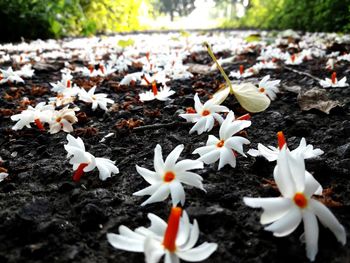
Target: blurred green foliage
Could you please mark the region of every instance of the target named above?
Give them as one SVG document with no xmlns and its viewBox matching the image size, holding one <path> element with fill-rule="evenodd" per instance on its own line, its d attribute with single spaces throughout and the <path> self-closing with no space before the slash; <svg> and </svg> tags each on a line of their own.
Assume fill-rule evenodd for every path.
<svg viewBox="0 0 350 263">
<path fill-rule="evenodd" d="M 72 35 L 89 35 L 97 33 L 106 33 L 110 32 L 135 30 L 144 28 L 138 21 L 139 10 L 141 6 L 142 2 L 147 3 L 145 0 L 131 0 L 127 1 L 121 0 L 25 0 L 0 0 L 0 22 L 2 26 L 0 28 L 0 41 L 8 41 L 19 40 L 21 37 L 33 39 L 38 38 L 55 38 Z"/>
<path fill-rule="evenodd" d="M 350 32 L 350 0 L 251 0 L 245 16 L 240 19 L 230 19 L 225 21 L 223 25 L 225 27 L 243 27 L 267 29 L 285 29 L 289 28 L 299 30 L 309 31 L 344 32 Z"/>
</svg>

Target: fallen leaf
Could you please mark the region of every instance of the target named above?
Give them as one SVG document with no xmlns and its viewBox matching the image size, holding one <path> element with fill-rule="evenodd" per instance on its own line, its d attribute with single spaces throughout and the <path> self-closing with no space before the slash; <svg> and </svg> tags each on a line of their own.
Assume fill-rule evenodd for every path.
<svg viewBox="0 0 350 263">
<path fill-rule="evenodd" d="M 340 102 L 335 100 L 330 100 L 327 95 L 327 92 L 318 88 L 313 88 L 310 90 L 308 90 L 304 92 L 300 92 L 297 98 L 301 110 L 306 111 L 313 109 L 316 109 L 325 113 L 328 114 L 330 113 L 330 110 L 338 106 L 340 107 L 342 106 Z"/>
</svg>

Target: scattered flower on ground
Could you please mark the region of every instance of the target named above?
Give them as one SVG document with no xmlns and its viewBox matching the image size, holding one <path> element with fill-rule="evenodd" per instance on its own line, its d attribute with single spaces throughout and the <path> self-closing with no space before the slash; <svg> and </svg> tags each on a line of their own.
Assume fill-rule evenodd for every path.
<svg viewBox="0 0 350 263">
<path fill-rule="evenodd" d="M 44 122 L 45 123 L 49 122 L 54 111 L 54 107 L 51 105 L 46 105 L 46 102 L 39 102 L 33 109 L 33 107 L 29 105 L 27 109 L 18 114 L 11 116 L 11 120 L 16 121 L 18 122 L 11 128 L 14 130 L 19 130 L 26 126 L 27 128 L 31 128 L 30 123 L 35 123 L 36 126 L 41 130 L 45 130 L 44 126 Z"/>
<path fill-rule="evenodd" d="M 243 151 L 243 145 L 251 143 L 247 139 L 241 136 L 233 136 L 251 125 L 251 121 L 245 120 L 235 120 L 234 112 L 230 111 L 223 122 L 220 128 L 219 135 L 220 133 L 220 139 L 219 139 L 212 135 L 209 135 L 206 145 L 197 149 L 192 153 L 201 155 L 198 160 L 202 161 L 207 164 L 215 163 L 215 162 L 220 159 L 218 169 L 219 170 L 227 164 L 234 168 L 236 165 L 236 158 L 237 152 L 246 157 Z"/>
<path fill-rule="evenodd" d="M 334 87 L 348 87 L 349 85 L 350 84 L 346 83 L 347 78 L 345 77 L 338 81 L 336 72 L 333 72 L 331 76 L 331 79 L 327 78 L 325 80 L 321 80 L 320 83 L 321 86 L 325 88 Z"/>
<path fill-rule="evenodd" d="M 122 225 L 119 228 L 119 234 L 109 233 L 107 235 L 108 242 L 115 248 L 132 252 L 140 252 L 145 254 L 145 263 L 158 263 L 164 255 L 165 258 L 164 263 L 179 263 L 181 259 L 185 261 L 196 262 L 205 260 L 217 249 L 218 245 L 215 243 L 211 243 L 205 242 L 197 247 L 194 247 L 198 240 L 199 236 L 199 228 L 196 219 L 191 225 L 187 213 L 179 207 L 173 207 L 172 209 L 167 223 L 157 216 L 150 213 L 147 215 L 151 222 L 151 226 L 147 228 L 143 227 L 138 227 L 133 231 L 127 227 Z"/>
<path fill-rule="evenodd" d="M 262 144 L 258 143 L 258 149 L 250 149 L 247 153 L 252 156 L 254 157 L 258 156 L 262 156 L 266 158 L 267 160 L 271 162 L 277 160 L 280 152 L 280 150 L 286 143 L 286 141 L 283 132 L 278 132 L 278 142 L 279 146 L 278 148 L 273 146 L 267 146 L 267 147 Z M 309 144 L 307 146 L 305 138 L 302 138 L 298 147 L 291 151 L 292 155 L 299 154 L 301 154 L 304 158 L 305 159 L 314 158 L 323 154 L 324 152 L 320 149 L 318 148 L 314 149 L 313 145 Z M 289 151 L 288 147 L 287 150 Z"/>
<path fill-rule="evenodd" d="M 50 128 L 49 132 L 52 134 L 57 133 L 62 129 L 64 131 L 68 133 L 73 131 L 73 127 L 72 124 L 76 123 L 78 120 L 74 112 L 79 110 L 79 108 L 75 108 L 71 109 L 67 108 L 70 106 L 66 106 L 66 107 L 58 111 L 54 111 L 51 119 L 49 122 Z"/>
<path fill-rule="evenodd" d="M 260 81 L 258 89 L 260 90 L 258 91 L 268 96 L 271 100 L 275 100 L 276 96 L 277 98 L 276 93 L 280 92 L 277 86 L 278 86 L 280 82 L 280 80 L 269 81 L 270 77 L 270 75 L 267 75 Z"/>
<path fill-rule="evenodd" d="M 198 134 L 202 134 L 203 132 L 210 131 L 214 126 L 216 120 L 220 125 L 223 121 L 223 117 L 218 113 L 227 112 L 230 110 L 228 108 L 219 104 L 220 97 L 214 98 L 207 101 L 203 105 L 199 99 L 197 92 L 194 97 L 194 104 L 195 112 L 183 114 L 178 115 L 183 118 L 188 122 L 196 123 L 191 129 L 189 133 L 195 132 L 196 130 Z"/>
<path fill-rule="evenodd" d="M 81 100 L 88 103 L 92 103 L 92 110 L 96 110 L 98 106 L 100 109 L 107 111 L 107 103 L 112 104 L 115 102 L 111 99 L 105 97 L 107 97 L 107 94 L 101 93 L 95 94 L 96 85 L 87 92 L 84 88 L 80 89 L 79 96 L 79 100 Z"/>
<path fill-rule="evenodd" d="M 286 144 L 281 150 L 277 160 L 277 165 L 274 171 L 274 177 L 277 185 L 283 197 L 263 198 L 252 198 L 246 197 L 243 199 L 245 204 L 251 207 L 264 209 L 260 222 L 264 225 L 270 224 L 264 229 L 271 232 L 278 237 L 282 237 L 290 234 L 297 228 L 302 220 L 304 224 L 304 232 L 307 257 L 312 261 L 314 261 L 318 251 L 318 238 L 319 232 L 317 218 L 323 225 L 331 230 L 341 244 L 346 244 L 346 234 L 344 228 L 327 207 L 320 202 L 311 197 L 318 191 L 319 185 L 316 180 L 310 180 L 306 175 L 304 157 L 300 154 L 293 156 L 287 151 Z"/>
<path fill-rule="evenodd" d="M 67 137 L 68 143 L 64 147 L 67 152 L 67 158 L 70 158 L 69 163 L 73 165 L 73 169 L 75 172 L 73 176 L 73 181 L 79 181 L 84 173 L 91 171 L 97 167 L 99 171 L 99 177 L 101 180 L 105 180 L 113 174 L 119 173 L 119 169 L 115 166 L 115 162 L 105 158 L 99 158 L 95 157 L 91 154 L 85 150 L 85 145 L 80 137 L 75 138 L 71 135 L 67 133 Z"/>
<path fill-rule="evenodd" d="M 168 156 L 164 163 L 163 159 L 161 146 L 159 144 L 155 147 L 154 154 L 154 167 L 155 171 L 151 171 L 145 168 L 140 167 L 136 165 L 136 171 L 151 185 L 144 189 L 134 193 L 134 195 L 140 196 L 151 195 L 148 199 L 141 204 L 143 206 L 151 203 L 164 201 L 170 194 L 172 199 L 173 206 L 176 206 L 180 202 L 183 206 L 185 202 L 185 192 L 182 183 L 204 190 L 202 182 L 203 178 L 197 174 L 187 170 L 199 169 L 203 169 L 203 161 L 185 159 L 178 162 L 177 161 L 184 147 L 183 145 L 178 145 Z"/>
</svg>

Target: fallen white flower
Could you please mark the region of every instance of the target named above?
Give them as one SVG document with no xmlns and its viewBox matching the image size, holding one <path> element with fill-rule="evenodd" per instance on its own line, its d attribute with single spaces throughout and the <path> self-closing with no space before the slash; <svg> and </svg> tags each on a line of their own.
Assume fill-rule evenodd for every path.
<svg viewBox="0 0 350 263">
<path fill-rule="evenodd" d="M 85 151 L 85 145 L 80 137 L 75 138 L 69 134 L 67 134 L 67 138 L 68 142 L 64 147 L 67 152 L 67 158 L 70 158 L 69 163 L 73 165 L 73 169 L 75 172 L 73 176 L 73 181 L 79 181 L 84 173 L 91 171 L 97 167 L 99 171 L 99 178 L 104 181 L 113 174 L 119 173 L 119 169 L 115 166 L 115 162 L 105 158 L 98 158 L 89 153 Z"/>
<path fill-rule="evenodd" d="M 219 139 L 212 135 L 209 135 L 206 145 L 197 149 L 193 151 L 193 154 L 198 154 L 201 156 L 198 160 L 202 161 L 207 164 L 215 163 L 215 162 L 220 159 L 218 169 L 219 170 L 227 164 L 234 168 L 236 165 L 236 154 L 239 153 L 246 157 L 243 151 L 243 145 L 251 143 L 246 138 L 239 136 L 233 136 L 233 135 L 250 126 L 252 122 L 245 120 L 235 120 L 234 112 L 230 111 L 225 119 L 222 124 L 219 131 L 220 139 Z"/>
<path fill-rule="evenodd" d="M 177 205 L 179 202 L 184 206 L 185 200 L 185 194 L 182 183 L 204 190 L 202 182 L 203 178 L 197 174 L 187 170 L 198 169 L 203 169 L 203 162 L 196 160 L 191 160 L 187 159 L 176 162 L 184 148 L 184 145 L 178 145 L 168 156 L 164 163 L 163 159 L 161 146 L 159 144 L 155 147 L 154 156 L 154 167 L 155 171 L 151 171 L 145 168 L 140 167 L 136 165 L 137 172 L 151 185 L 142 190 L 141 190 L 133 194 L 139 196 L 151 195 L 146 201 L 141 204 L 143 206 L 147 204 L 164 201 L 170 194 L 172 199 L 173 206 Z"/>
<path fill-rule="evenodd" d="M 331 76 L 331 79 L 327 78 L 325 80 L 321 80 L 320 83 L 321 86 L 325 88 L 334 87 L 348 87 L 349 85 L 350 84 L 346 83 L 347 78 L 345 77 L 338 81 L 336 72 L 333 72 Z"/>
<path fill-rule="evenodd" d="M 132 252 L 140 252 L 145 254 L 145 263 L 158 263 L 163 256 L 165 256 L 164 263 L 179 263 L 181 259 L 186 261 L 195 262 L 201 261 L 207 259 L 218 247 L 216 243 L 210 243 L 206 242 L 197 247 L 194 247 L 198 240 L 199 236 L 199 228 L 196 219 L 191 225 L 187 213 L 184 211 L 181 216 L 182 209 L 178 207 L 173 207 L 167 223 L 156 215 L 150 213 L 148 216 L 151 222 L 151 226 L 147 228 L 143 227 L 138 227 L 133 231 L 127 227 L 122 225 L 119 228 L 119 234 L 109 233 L 107 235 L 108 241 L 114 248 Z"/>
<path fill-rule="evenodd" d="M 189 133 L 192 134 L 195 130 L 199 135 L 206 131 L 210 131 L 214 126 L 216 120 L 220 125 L 223 121 L 223 117 L 218 113 L 225 112 L 229 112 L 229 109 L 227 107 L 220 105 L 219 101 L 221 100 L 221 96 L 218 96 L 209 100 L 203 104 L 200 102 L 197 92 L 194 97 L 194 107 L 196 112 L 192 113 L 180 114 L 179 116 L 183 118 L 188 122 L 196 123 L 191 129 Z"/>
<path fill-rule="evenodd" d="M 101 93 L 97 94 L 93 94 L 95 93 L 96 86 L 93 86 L 88 92 L 84 89 L 80 89 L 79 96 L 79 100 L 81 100 L 88 103 L 92 103 L 92 110 L 96 110 L 97 107 L 99 107 L 104 110 L 107 111 L 107 103 L 112 104 L 115 102 L 111 99 L 105 97 L 107 97 L 107 94 Z"/>
<path fill-rule="evenodd" d="M 280 80 L 269 81 L 270 77 L 270 75 L 267 75 L 260 81 L 258 91 L 266 95 L 272 100 L 273 100 L 277 97 L 276 94 L 277 93 L 279 92 L 278 86 L 280 82 Z"/>
<path fill-rule="evenodd" d="M 246 205 L 256 208 L 263 208 L 264 211 L 260 221 L 262 225 L 270 224 L 264 229 L 273 232 L 274 236 L 278 237 L 282 237 L 290 234 L 297 228 L 302 220 L 304 224 L 304 231 L 307 257 L 314 262 L 318 249 L 318 241 L 319 231 L 316 217 L 326 227 L 332 231 L 340 243 L 344 245 L 346 242 L 346 233 L 344 228 L 327 207 L 320 202 L 311 198 L 319 190 L 319 183 L 306 176 L 304 157 L 300 154 L 293 156 L 287 150 L 285 145 L 281 150 L 274 173 L 276 183 L 283 197 L 265 198 L 253 198 L 245 197 L 243 200 Z"/>
</svg>

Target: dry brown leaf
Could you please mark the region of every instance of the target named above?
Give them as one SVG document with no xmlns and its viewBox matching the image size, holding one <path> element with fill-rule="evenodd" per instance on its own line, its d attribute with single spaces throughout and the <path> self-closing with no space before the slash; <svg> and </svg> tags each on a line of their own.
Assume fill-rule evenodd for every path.
<svg viewBox="0 0 350 263">
<path fill-rule="evenodd" d="M 314 198 L 321 202 L 328 207 L 340 207 L 344 205 L 340 202 L 336 201 L 332 199 L 333 189 L 331 188 L 325 188 L 327 189 L 323 189 L 322 196 L 314 196 Z"/>
<path fill-rule="evenodd" d="M 342 106 L 340 102 L 339 101 L 331 100 L 328 97 L 326 91 L 318 88 L 312 88 L 312 89 L 304 92 L 300 92 L 297 98 L 301 110 L 306 111 L 313 109 L 316 109 L 325 113 L 328 114 L 330 113 L 330 110 L 338 106 Z"/>
</svg>

